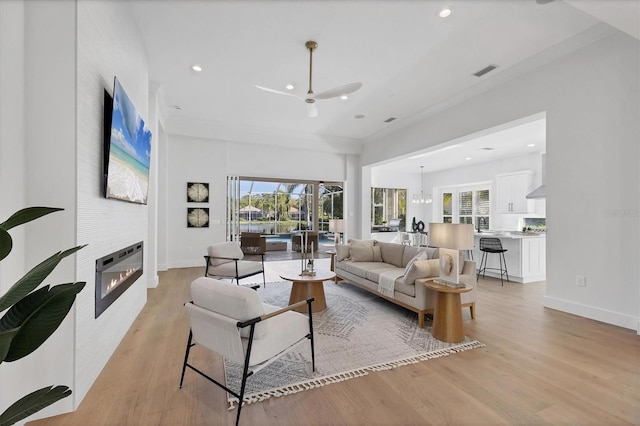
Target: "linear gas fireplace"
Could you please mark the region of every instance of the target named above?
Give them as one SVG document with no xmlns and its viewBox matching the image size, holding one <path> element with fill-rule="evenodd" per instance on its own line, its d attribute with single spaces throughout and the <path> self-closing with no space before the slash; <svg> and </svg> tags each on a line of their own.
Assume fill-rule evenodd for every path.
<svg viewBox="0 0 640 426">
<path fill-rule="evenodd" d="M 143 243 L 142 241 L 96 260 L 95 303 L 95 318 L 97 318 L 121 295 L 143 274 Z"/>
</svg>

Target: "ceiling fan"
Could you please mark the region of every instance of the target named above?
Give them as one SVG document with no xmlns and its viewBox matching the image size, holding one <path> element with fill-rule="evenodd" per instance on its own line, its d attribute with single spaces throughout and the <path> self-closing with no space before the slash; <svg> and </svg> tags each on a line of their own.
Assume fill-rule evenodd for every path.
<svg viewBox="0 0 640 426">
<path fill-rule="evenodd" d="M 305 46 L 309 51 L 310 59 L 309 64 L 309 88 L 306 97 L 301 97 L 294 94 L 281 91 L 257 85 L 255 87 L 262 90 L 273 93 L 293 97 L 303 101 L 307 104 L 307 115 L 310 119 L 318 116 L 318 111 L 315 101 L 321 99 L 327 99 L 346 95 L 352 93 L 361 88 L 362 84 L 361 82 L 356 82 L 337 87 L 315 94 L 312 89 L 312 59 L 313 51 L 317 48 L 318 43 L 314 41 L 306 41 Z"/>
</svg>

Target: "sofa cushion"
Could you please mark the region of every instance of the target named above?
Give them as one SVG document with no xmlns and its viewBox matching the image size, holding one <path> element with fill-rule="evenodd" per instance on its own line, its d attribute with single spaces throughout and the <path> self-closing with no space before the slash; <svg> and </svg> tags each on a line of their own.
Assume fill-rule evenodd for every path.
<svg viewBox="0 0 640 426">
<path fill-rule="evenodd" d="M 423 247 L 410 246 L 406 246 L 403 255 L 403 263 L 402 267 L 406 267 L 412 259 L 415 259 L 417 255 L 423 254 L 420 259 L 427 259 L 429 258 L 425 248 Z"/>
<path fill-rule="evenodd" d="M 394 284 L 394 291 L 400 293 L 404 294 L 411 297 L 415 297 L 416 293 L 416 287 L 414 283 L 412 283 L 409 285 L 405 284 L 402 277 L 401 277 L 397 279 L 396 280 Z"/>
<path fill-rule="evenodd" d="M 409 260 L 406 264 L 404 268 L 405 272 L 405 274 L 415 261 L 422 260 L 427 260 L 429 259 L 428 254 L 424 251 L 418 251 L 414 257 Z"/>
<path fill-rule="evenodd" d="M 393 267 L 386 264 L 381 264 L 386 266 L 382 268 L 376 269 L 370 269 L 366 271 L 365 277 L 369 280 L 377 284 L 379 283 L 380 277 L 383 273 L 389 274 L 396 273 L 396 276 L 398 276 L 403 272 L 399 268 Z"/>
<path fill-rule="evenodd" d="M 439 276 L 439 259 L 424 259 L 422 260 L 415 260 L 406 268 L 404 276 L 400 278 L 402 282 L 407 285 L 413 285 L 416 279 L 423 278 L 435 277 Z"/>
<path fill-rule="evenodd" d="M 380 262 L 354 262 L 350 260 L 345 260 L 335 264 L 335 268 L 338 274 L 340 270 L 353 274 L 366 279 L 368 272 L 375 270 L 388 269 L 390 265 Z"/>
<path fill-rule="evenodd" d="M 374 240 L 365 240 L 349 239 L 348 242 L 349 245 L 354 246 L 363 246 L 361 245 L 368 246 L 372 246 L 377 242 Z"/>
<path fill-rule="evenodd" d="M 427 252 L 429 259 L 435 259 L 439 258 L 439 248 L 429 247 L 427 247 L 423 249 Z"/>
<path fill-rule="evenodd" d="M 339 244 L 335 246 L 336 250 L 336 259 L 337 261 L 341 261 L 347 259 L 348 257 L 349 259 L 351 246 L 349 245 L 343 244 Z"/>
<path fill-rule="evenodd" d="M 381 249 L 382 261 L 388 264 L 402 268 L 403 266 L 403 258 L 404 250 L 406 246 L 401 244 L 381 242 L 376 243 Z"/>
<path fill-rule="evenodd" d="M 350 248 L 350 259 L 355 262 L 381 262 L 382 260 L 380 246 L 373 246 L 357 245 Z"/>
</svg>

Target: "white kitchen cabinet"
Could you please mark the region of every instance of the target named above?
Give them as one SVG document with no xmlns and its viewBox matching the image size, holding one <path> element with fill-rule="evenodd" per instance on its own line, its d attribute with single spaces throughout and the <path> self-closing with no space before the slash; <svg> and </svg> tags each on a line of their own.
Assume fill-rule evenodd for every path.
<svg viewBox="0 0 640 426">
<path fill-rule="evenodd" d="M 524 236 L 520 235 L 498 236 L 487 233 L 485 234 L 475 234 L 475 246 L 473 250 L 473 254 L 476 265 L 476 269 L 479 268 L 481 259 L 483 254 L 479 249 L 479 239 L 484 237 L 500 238 L 503 248 L 507 249 L 505 256 L 510 281 L 514 282 L 525 283 L 541 281 L 546 279 L 546 236 L 543 234 L 536 236 Z M 486 271 L 486 276 L 500 277 L 499 270 L 500 266 L 498 254 L 488 254 L 487 268 L 494 268 Z"/>
<path fill-rule="evenodd" d="M 534 211 L 535 206 L 533 200 L 526 199 L 526 195 L 532 190 L 533 171 L 523 171 L 514 173 L 496 175 L 496 213 L 504 213 L 508 214 L 523 213 L 530 213 Z"/>
<path fill-rule="evenodd" d="M 521 240 L 521 249 L 522 253 L 521 264 L 521 275 L 524 282 L 538 281 L 546 279 L 546 238 L 527 238 Z"/>
</svg>

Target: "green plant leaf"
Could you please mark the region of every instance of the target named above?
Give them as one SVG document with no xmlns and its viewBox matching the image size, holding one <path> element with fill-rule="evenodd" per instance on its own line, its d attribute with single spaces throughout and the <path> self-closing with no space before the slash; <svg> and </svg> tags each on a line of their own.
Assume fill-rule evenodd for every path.
<svg viewBox="0 0 640 426">
<path fill-rule="evenodd" d="M 20 421 L 50 405 L 72 394 L 72 392 L 68 386 L 49 386 L 33 392 L 20 399 L 6 409 L 0 416 L 0 426 L 5 426 L 12 425 Z"/>
<path fill-rule="evenodd" d="M 0 331 L 18 327 L 19 331 L 14 335 L 8 352 L 5 357 L 5 362 L 11 362 L 23 358 L 34 351 L 51 336 L 64 319 L 74 303 L 76 296 L 85 286 L 85 281 L 75 283 L 62 284 L 49 288 L 48 286 L 41 288 L 25 297 L 9 309 L 5 315 L 0 319 Z"/>
<path fill-rule="evenodd" d="M 13 338 L 19 329 L 20 328 L 14 327 L 16 328 L 11 328 L 7 330 L 0 330 L 0 363 L 4 360 L 8 352 Z"/>
<path fill-rule="evenodd" d="M 8 232 L 0 228 L 0 260 L 6 258 L 11 251 L 13 242 L 11 237 Z"/>
<path fill-rule="evenodd" d="M 28 208 L 22 209 L 13 214 L 11 217 L 4 222 L 0 224 L 0 229 L 8 230 L 14 227 L 34 220 L 51 213 L 58 211 L 65 210 L 61 208 L 39 207 L 30 207 Z"/>
<path fill-rule="evenodd" d="M 52 272 L 62 259 L 76 252 L 86 245 L 81 245 L 65 251 L 56 253 L 32 269 L 22 278 L 15 283 L 4 295 L 0 297 L 0 313 L 20 300 L 40 285 L 48 275 Z"/>
</svg>

